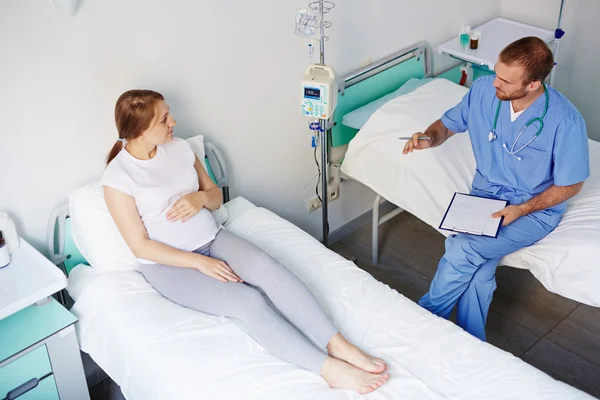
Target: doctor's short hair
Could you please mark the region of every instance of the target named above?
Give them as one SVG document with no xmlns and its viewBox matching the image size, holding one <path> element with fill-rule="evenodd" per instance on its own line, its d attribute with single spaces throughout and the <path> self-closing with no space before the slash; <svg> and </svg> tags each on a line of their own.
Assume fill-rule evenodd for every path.
<svg viewBox="0 0 600 400">
<path fill-rule="evenodd" d="M 521 66 L 525 68 L 524 85 L 537 81 L 543 82 L 548 76 L 554 66 L 554 60 L 552 52 L 546 43 L 541 39 L 537 37 L 524 37 L 510 44 L 502 50 L 499 56 L 499 61 L 509 66 Z"/>
</svg>

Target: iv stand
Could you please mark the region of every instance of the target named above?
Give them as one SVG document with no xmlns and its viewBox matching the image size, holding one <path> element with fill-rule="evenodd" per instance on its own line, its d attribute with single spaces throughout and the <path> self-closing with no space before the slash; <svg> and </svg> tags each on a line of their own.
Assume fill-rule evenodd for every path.
<svg viewBox="0 0 600 400">
<path fill-rule="evenodd" d="M 560 28 L 563 14 L 564 2 L 566 0 L 561 0 L 561 2 L 558 20 L 557 27 L 555 31 L 554 54 L 554 67 L 551 73 L 550 78 L 550 86 L 554 86 L 554 82 L 556 73 L 556 69 L 558 64 L 558 55 L 560 43 L 560 39 L 564 36 L 565 32 Z"/>
<path fill-rule="evenodd" d="M 329 135 L 329 131 L 326 120 L 320 118 L 319 141 L 321 148 L 321 180 L 322 214 L 322 223 L 323 235 L 322 242 L 325 247 L 328 247 L 329 224 L 328 223 L 328 165 L 327 161 L 328 143 L 327 139 Z M 324 0 L 318 0 L 320 19 L 320 65 L 325 65 L 325 41 L 324 8 Z"/>
</svg>

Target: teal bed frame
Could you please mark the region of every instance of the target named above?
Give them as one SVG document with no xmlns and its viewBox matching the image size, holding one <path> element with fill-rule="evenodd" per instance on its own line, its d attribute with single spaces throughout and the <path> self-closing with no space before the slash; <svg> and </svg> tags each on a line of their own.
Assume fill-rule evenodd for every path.
<svg viewBox="0 0 600 400">
<path fill-rule="evenodd" d="M 414 45 L 393 54 L 366 67 L 353 72 L 342 78 L 338 84 L 339 86 L 336 109 L 331 130 L 331 146 L 336 147 L 347 145 L 359 131 L 342 124 L 342 119 L 346 114 L 359 108 L 394 91 L 412 78 L 422 78 L 430 76 L 430 68 L 431 64 L 427 42 L 420 42 Z"/>
<path fill-rule="evenodd" d="M 343 117 L 348 113 L 368 104 L 398 89 L 411 78 L 419 78 L 432 77 L 432 68 L 429 45 L 425 42 L 419 42 L 370 65 L 347 75 L 340 80 L 336 108 L 330 131 L 330 147 L 339 147 L 347 145 L 357 134 L 358 130 L 342 124 Z M 380 205 L 385 200 L 381 195 L 377 194 L 373 204 L 372 213 L 372 262 L 375 266 L 378 262 L 379 226 L 402 212 L 399 208 L 394 209 L 384 215 L 380 215 Z M 459 65 L 440 74 L 435 78 L 444 78 L 459 84 L 462 73 Z M 473 80 L 485 75 L 494 74 L 486 67 L 480 67 L 473 65 Z"/>
<path fill-rule="evenodd" d="M 73 240 L 71 228 L 71 221 L 69 215 L 69 207 L 68 203 L 63 203 L 54 210 L 49 220 L 47 235 L 47 250 L 51 261 L 62 269 L 68 277 L 74 267 L 81 264 L 90 265 L 81 253 Z M 229 201 L 229 193 L 228 176 L 227 171 L 222 153 L 210 142 L 204 143 L 205 153 L 204 161 L 208 174 L 216 185 L 222 190 L 224 203 Z"/>
</svg>

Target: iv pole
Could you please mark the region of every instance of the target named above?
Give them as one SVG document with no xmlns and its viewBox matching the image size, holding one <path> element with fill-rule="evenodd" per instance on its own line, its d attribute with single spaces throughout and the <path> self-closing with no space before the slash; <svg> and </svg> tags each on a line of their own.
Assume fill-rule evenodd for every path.
<svg viewBox="0 0 600 400">
<path fill-rule="evenodd" d="M 322 225 L 323 235 L 322 242 L 324 246 L 328 247 L 328 237 L 329 233 L 328 214 L 328 165 L 327 161 L 328 143 L 327 139 L 329 135 L 327 120 L 321 119 L 319 121 L 320 126 L 319 133 L 319 141 L 321 148 L 321 186 L 322 208 Z M 325 65 L 325 41 L 324 0 L 319 0 L 318 3 L 320 19 L 320 65 Z"/>
<path fill-rule="evenodd" d="M 550 78 L 550 86 L 554 86 L 554 82 L 556 73 L 556 69 L 558 64 L 558 55 L 560 43 L 560 39 L 564 36 L 565 32 L 561 28 L 561 23 L 563 14 L 564 2 L 566 0 L 561 0 L 561 2 L 558 20 L 557 27 L 555 31 L 554 54 L 554 67 L 551 73 Z"/>
<path fill-rule="evenodd" d="M 328 13 L 336 5 L 330 0 L 316 0 L 309 3 L 309 8 L 315 12 L 307 17 L 301 12 L 300 16 L 296 21 L 296 33 L 301 37 L 314 39 L 316 35 L 316 25 L 312 22 L 317 18 L 319 25 L 319 36 L 320 52 L 319 66 L 325 66 L 325 42 L 328 38 L 325 34 L 325 29 L 331 27 L 331 22 L 324 20 L 324 14 Z M 322 242 L 327 248 L 329 242 L 328 205 L 328 153 L 329 147 L 328 138 L 331 134 L 331 127 L 329 119 L 320 119 L 309 124 L 311 130 L 318 130 L 318 142 L 321 148 L 321 159 L 319 169 L 321 180 L 321 191 L 322 227 L 323 231 Z M 317 184 L 317 197 L 318 195 L 318 182 Z M 332 118 L 331 114 L 328 118 Z"/>
</svg>

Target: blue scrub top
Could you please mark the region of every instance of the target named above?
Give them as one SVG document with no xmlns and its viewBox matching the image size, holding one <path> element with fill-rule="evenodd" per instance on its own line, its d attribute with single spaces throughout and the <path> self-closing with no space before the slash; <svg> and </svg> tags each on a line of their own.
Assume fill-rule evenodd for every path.
<svg viewBox="0 0 600 400">
<path fill-rule="evenodd" d="M 543 121 L 545 125 L 539 136 L 517 154 L 521 160 L 510 154 L 502 147 L 505 142 L 509 150 L 528 120 L 542 116 L 545 103 L 545 95 L 539 96 L 515 121 L 511 123 L 510 101 L 502 101 L 496 129 L 497 139 L 489 143 L 488 135 L 491 130 L 498 102 L 493 84 L 495 76 L 487 76 L 477 79 L 459 104 L 445 113 L 441 120 L 445 127 L 456 133 L 469 132 L 477 167 L 476 173 L 472 184 L 474 193 L 482 196 L 507 200 L 512 204 L 524 203 L 553 185 L 566 186 L 581 182 L 588 178 L 590 174 L 588 140 L 585 122 L 582 116 L 568 99 L 551 87 L 547 87 L 549 96 L 549 108 Z M 551 208 L 532 214 L 551 228 L 556 227 L 566 208 L 566 203 L 562 203 Z M 539 126 L 539 122 L 534 122 L 523 133 L 514 148 L 518 149 L 533 138 Z"/>
</svg>

